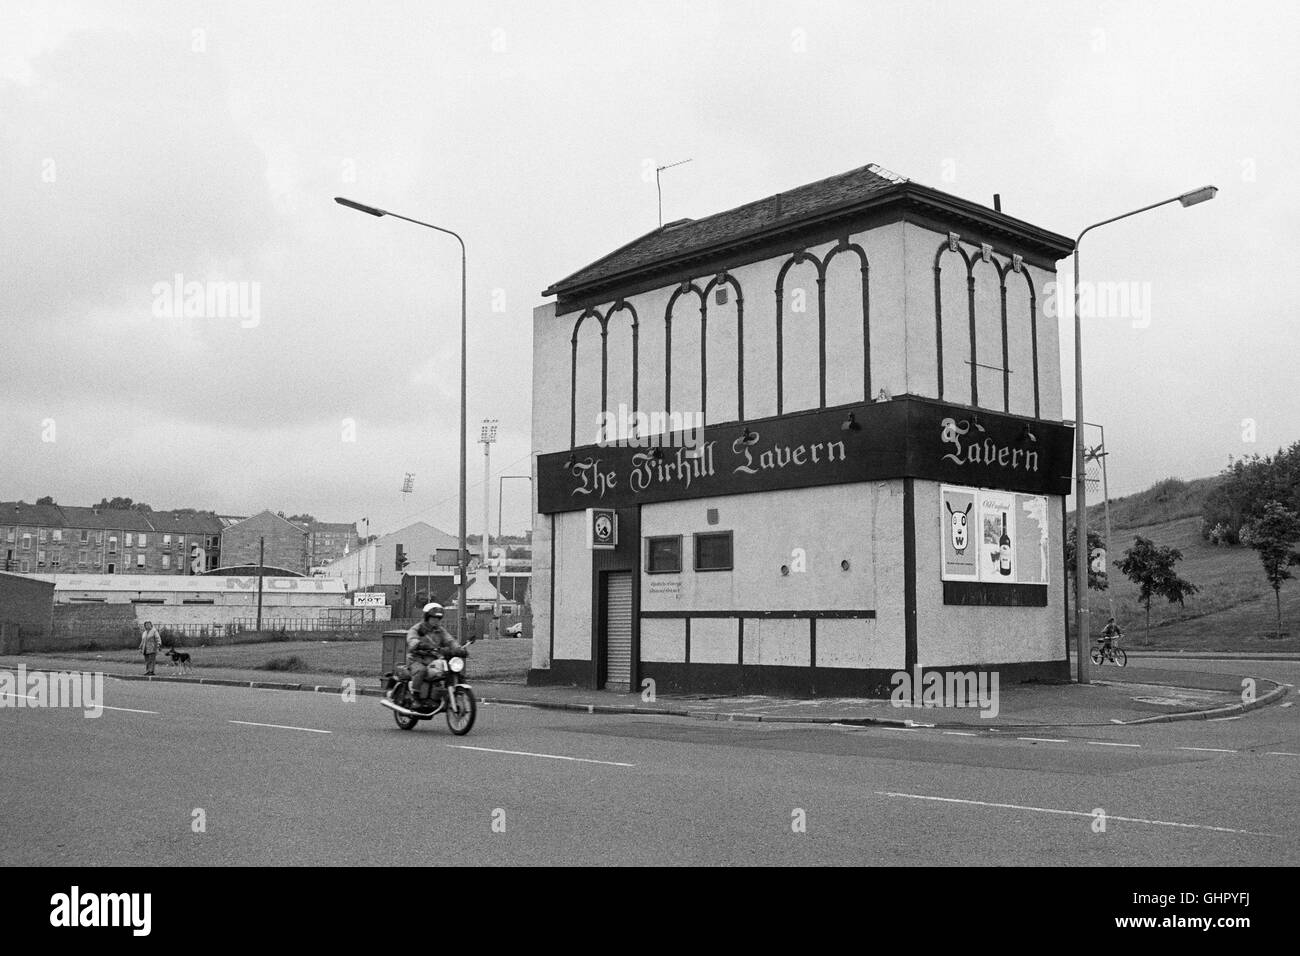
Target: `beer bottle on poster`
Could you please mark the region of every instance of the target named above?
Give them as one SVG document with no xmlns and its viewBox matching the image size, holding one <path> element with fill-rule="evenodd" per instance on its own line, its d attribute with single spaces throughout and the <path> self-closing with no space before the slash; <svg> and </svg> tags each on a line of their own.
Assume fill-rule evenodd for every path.
<svg viewBox="0 0 1300 956">
<path fill-rule="evenodd" d="M 999 541 L 999 573 L 1004 576 L 1011 576 L 1011 542 L 1007 532 L 1007 512 L 1002 512 L 1002 529 Z"/>
</svg>

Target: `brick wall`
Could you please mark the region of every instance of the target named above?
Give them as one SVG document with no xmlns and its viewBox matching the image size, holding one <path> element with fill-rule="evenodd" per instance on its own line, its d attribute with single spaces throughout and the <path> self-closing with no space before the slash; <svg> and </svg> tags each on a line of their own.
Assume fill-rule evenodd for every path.
<svg viewBox="0 0 1300 956">
<path fill-rule="evenodd" d="M 24 642 L 44 640 L 49 637 L 53 624 L 54 605 L 53 601 L 54 585 L 49 582 L 34 580 L 16 575 L 0 572 L 0 624 L 10 624 L 9 633 Z M 6 648 L 11 651 L 17 648 Z"/>
<path fill-rule="evenodd" d="M 295 571 L 304 574 L 308 573 L 308 533 L 275 516 L 264 514 L 249 518 L 222 531 L 220 546 L 221 558 L 224 567 L 235 567 L 259 564 L 259 540 L 265 540 L 265 565 Z"/>
</svg>

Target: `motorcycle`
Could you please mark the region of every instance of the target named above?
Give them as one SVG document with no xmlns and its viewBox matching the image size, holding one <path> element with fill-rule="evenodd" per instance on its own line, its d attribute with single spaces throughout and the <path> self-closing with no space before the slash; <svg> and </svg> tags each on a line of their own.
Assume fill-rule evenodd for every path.
<svg viewBox="0 0 1300 956">
<path fill-rule="evenodd" d="M 430 710 L 418 707 L 411 688 L 411 671 L 405 664 L 397 666 L 394 671 L 384 675 L 385 696 L 379 703 L 393 711 L 396 726 L 404 730 L 412 730 L 422 721 L 444 713 L 448 727 L 453 734 L 460 736 L 467 734 L 475 723 L 477 709 L 477 701 L 471 686 L 464 682 L 465 664 L 468 649 L 462 648 L 458 653 L 433 660 L 428 667 L 427 682 L 440 692 L 438 705 Z"/>
</svg>

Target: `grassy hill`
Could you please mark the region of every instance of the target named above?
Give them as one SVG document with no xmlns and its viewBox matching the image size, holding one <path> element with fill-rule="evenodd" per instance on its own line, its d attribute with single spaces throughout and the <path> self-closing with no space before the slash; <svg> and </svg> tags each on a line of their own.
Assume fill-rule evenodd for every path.
<svg viewBox="0 0 1300 956">
<path fill-rule="evenodd" d="M 1255 551 L 1241 546 L 1216 546 L 1201 538 L 1201 504 L 1219 479 L 1212 477 L 1186 481 L 1165 479 L 1145 491 L 1110 501 L 1113 540 L 1108 547 L 1110 591 L 1091 593 L 1093 630 L 1101 629 L 1113 603 L 1115 617 L 1125 631 L 1129 648 L 1241 651 L 1300 651 L 1300 579 L 1284 583 L 1281 594 L 1285 638 L 1275 639 L 1275 599 Z M 1177 547 L 1184 555 L 1177 572 L 1202 589 L 1181 607 L 1158 599 L 1152 603 L 1150 643 L 1145 645 L 1142 632 L 1145 613 L 1138 599 L 1138 589 L 1113 565 L 1138 534 L 1160 545 Z M 1089 527 L 1105 533 L 1103 504 L 1088 507 Z"/>
</svg>

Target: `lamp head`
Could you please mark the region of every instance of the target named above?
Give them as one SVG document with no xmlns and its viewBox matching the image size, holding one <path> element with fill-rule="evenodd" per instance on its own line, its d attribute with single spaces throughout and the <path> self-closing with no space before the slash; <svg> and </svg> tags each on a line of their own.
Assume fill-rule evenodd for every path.
<svg viewBox="0 0 1300 956">
<path fill-rule="evenodd" d="M 386 211 L 378 208 L 353 201 L 343 197 L 335 197 L 336 203 L 377 217 L 382 217 L 386 215 Z"/>
<path fill-rule="evenodd" d="M 1196 204 L 1213 199 L 1218 192 L 1218 188 L 1214 186 L 1206 186 L 1199 189 L 1194 190 L 1179 196 L 1179 201 L 1183 207 L 1189 207 Z"/>
</svg>

